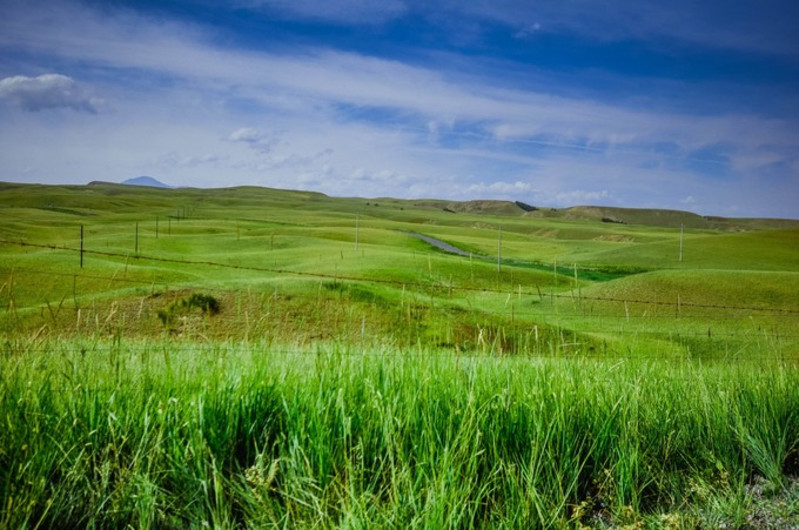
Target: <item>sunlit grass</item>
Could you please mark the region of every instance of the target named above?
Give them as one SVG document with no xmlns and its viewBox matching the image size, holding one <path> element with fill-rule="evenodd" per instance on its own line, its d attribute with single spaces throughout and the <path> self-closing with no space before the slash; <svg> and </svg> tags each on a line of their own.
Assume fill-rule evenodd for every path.
<svg viewBox="0 0 799 530">
<path fill-rule="evenodd" d="M 0 412 L 5 422 L 0 434 L 0 499 L 6 508 L 4 526 L 184 527 L 189 526 L 426 526 L 456 528 L 475 526 L 548 527 L 614 521 L 627 524 L 675 511 L 682 517 L 699 517 L 685 506 L 705 507 L 713 496 L 745 495 L 744 486 L 756 474 L 777 489 L 799 443 L 799 370 L 793 364 L 759 372 L 747 364 L 725 364 L 464 357 L 388 348 L 364 350 L 319 347 L 315 350 L 284 349 L 255 343 L 217 344 L 110 342 L 86 339 L 57 344 L 19 341 L 5 345 L 0 363 Z"/>
</svg>

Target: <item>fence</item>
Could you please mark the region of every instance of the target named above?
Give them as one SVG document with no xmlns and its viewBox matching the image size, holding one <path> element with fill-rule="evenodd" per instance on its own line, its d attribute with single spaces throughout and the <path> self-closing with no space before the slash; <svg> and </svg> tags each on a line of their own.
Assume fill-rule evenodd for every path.
<svg viewBox="0 0 799 530">
<path fill-rule="evenodd" d="M 799 308 L 712 304 L 691 302 L 579 295 L 575 292 L 543 293 L 538 289 L 480 287 L 418 281 L 414 282 L 292 270 L 269 267 L 258 267 L 203 260 L 191 260 L 145 255 L 133 255 L 117 252 L 79 249 L 70 247 L 16 241 L 0 240 L 0 244 L 71 252 L 143 262 L 166 263 L 199 267 L 210 267 L 264 273 L 276 276 L 292 276 L 348 284 L 371 284 L 392 286 L 400 289 L 433 289 L 442 293 L 483 293 L 506 296 L 506 310 L 480 308 L 480 314 L 510 319 L 535 321 L 547 312 L 543 308 L 548 302 L 549 316 L 557 319 L 558 325 L 567 324 L 569 320 L 578 319 L 582 322 L 591 322 L 584 331 L 595 333 L 612 333 L 629 323 L 633 323 L 629 332 L 656 337 L 660 336 L 684 339 L 699 338 L 738 340 L 760 340 L 760 330 L 738 326 L 731 330 L 731 324 L 747 316 L 785 322 L 782 331 L 764 331 L 770 340 L 787 340 L 793 342 L 799 337 L 799 332 L 792 320 L 799 315 Z M 136 285 L 149 287 L 170 288 L 166 282 L 95 274 L 83 270 L 74 273 L 40 269 L 25 269 L 11 274 L 54 276 L 73 279 L 73 289 L 76 282 L 84 279 L 115 284 Z M 701 319 L 702 323 L 715 321 L 720 323 L 720 329 L 712 331 L 687 328 L 679 332 L 657 330 L 650 326 L 638 327 L 636 323 L 664 321 L 682 318 L 689 323 L 693 319 Z M 609 304 L 617 306 L 619 314 L 602 313 L 593 317 L 591 304 Z M 630 312 L 630 305 L 670 310 L 668 314 Z M 176 283 L 172 285 L 182 289 L 194 288 L 207 291 L 231 293 L 232 289 L 210 288 Z M 516 301 L 535 301 L 539 306 L 534 310 L 526 309 Z M 683 317 L 681 312 L 690 309 L 702 314 Z M 43 301 L 48 307 L 52 313 L 49 301 Z"/>
<path fill-rule="evenodd" d="M 388 285 L 399 287 L 437 288 L 450 291 L 477 292 L 533 297 L 542 300 L 546 298 L 554 298 L 574 300 L 634 304 L 680 308 L 692 308 L 757 312 L 778 315 L 799 315 L 799 308 L 765 307 L 696 303 L 677 301 L 655 300 L 595 296 L 588 296 L 572 293 L 543 293 L 539 290 L 534 291 L 514 289 L 505 289 L 426 282 L 414 282 L 374 278 L 359 277 L 336 274 L 300 271 L 277 268 L 247 266 L 203 260 L 190 260 L 143 255 L 133 255 L 116 252 L 77 249 L 72 247 L 40 244 L 18 241 L 0 240 L 0 244 L 76 252 L 106 257 L 123 258 L 127 260 L 156 262 L 221 268 L 246 271 L 268 273 L 276 275 L 288 275 L 334 281 Z M 143 284 L 143 285 L 162 284 L 162 282 L 98 276 L 72 273 L 26 270 L 25 273 L 54 275 Z"/>
</svg>

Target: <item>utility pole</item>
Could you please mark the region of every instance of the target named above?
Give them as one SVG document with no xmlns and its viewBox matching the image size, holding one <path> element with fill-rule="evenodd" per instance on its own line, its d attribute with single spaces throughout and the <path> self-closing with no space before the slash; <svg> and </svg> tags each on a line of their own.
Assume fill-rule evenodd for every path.
<svg viewBox="0 0 799 530">
<path fill-rule="evenodd" d="M 684 229 L 684 224 L 681 224 L 680 240 L 679 249 L 679 262 L 683 262 L 683 251 Z"/>
</svg>

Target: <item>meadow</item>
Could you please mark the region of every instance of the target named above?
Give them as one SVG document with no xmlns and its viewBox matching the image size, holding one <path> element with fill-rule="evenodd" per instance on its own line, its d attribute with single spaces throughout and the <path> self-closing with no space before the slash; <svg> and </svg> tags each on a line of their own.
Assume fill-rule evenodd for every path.
<svg viewBox="0 0 799 530">
<path fill-rule="evenodd" d="M 511 203 L 339 199 L 314 193 L 252 188 L 159 190 L 98 183 L 85 187 L 0 184 L 0 334 L 0 499 L 2 528 L 94 527 L 347 528 L 702 528 L 783 527 L 799 524 L 799 311 L 799 221 L 705 218 L 682 212 L 585 208 L 552 210 Z M 435 238 L 465 251 L 464 256 L 447 253 L 411 234 Z"/>
</svg>

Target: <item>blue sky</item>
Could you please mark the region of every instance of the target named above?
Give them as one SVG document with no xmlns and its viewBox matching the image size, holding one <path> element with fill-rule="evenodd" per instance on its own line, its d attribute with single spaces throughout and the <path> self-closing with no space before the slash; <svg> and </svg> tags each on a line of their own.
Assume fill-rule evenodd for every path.
<svg viewBox="0 0 799 530">
<path fill-rule="evenodd" d="M 494 0 L 490 1 L 352 0 L 190 0 L 156 1 L 0 0 L 0 180 L 48 183 L 82 183 L 150 175 L 172 185 L 207 187 L 250 185 L 316 190 L 339 196 L 518 200 L 539 206 L 604 205 L 685 209 L 708 215 L 799 217 L 799 3 L 782 0 L 693 0 L 617 2 L 598 0 Z"/>
</svg>

